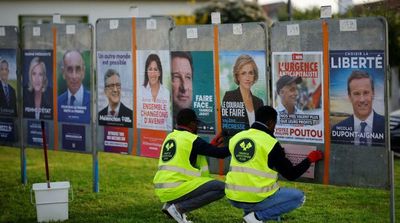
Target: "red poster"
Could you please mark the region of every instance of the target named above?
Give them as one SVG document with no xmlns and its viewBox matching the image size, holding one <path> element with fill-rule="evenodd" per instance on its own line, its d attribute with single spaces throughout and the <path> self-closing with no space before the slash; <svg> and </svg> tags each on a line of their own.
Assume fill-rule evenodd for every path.
<svg viewBox="0 0 400 223">
<path fill-rule="evenodd" d="M 141 132 L 141 156 L 143 156 L 155 158 L 159 158 L 160 153 L 162 144 L 167 134 L 167 133 L 163 131 L 159 131 L 142 129 Z"/>
<path fill-rule="evenodd" d="M 105 126 L 104 129 L 104 151 L 107 152 L 124 153 L 128 153 L 128 128 L 122 127 L 117 127 Z"/>
</svg>

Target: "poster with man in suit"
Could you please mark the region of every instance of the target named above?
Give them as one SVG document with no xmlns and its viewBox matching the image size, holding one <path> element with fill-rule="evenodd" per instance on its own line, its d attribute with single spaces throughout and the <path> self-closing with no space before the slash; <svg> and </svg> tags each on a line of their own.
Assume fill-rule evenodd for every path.
<svg viewBox="0 0 400 223">
<path fill-rule="evenodd" d="M 384 52 L 377 50 L 360 50 L 356 51 L 330 51 L 330 80 L 331 116 L 332 129 L 331 130 L 331 139 L 332 143 L 360 145 L 363 146 L 385 146 L 385 132 L 384 79 L 385 71 Z"/>
</svg>

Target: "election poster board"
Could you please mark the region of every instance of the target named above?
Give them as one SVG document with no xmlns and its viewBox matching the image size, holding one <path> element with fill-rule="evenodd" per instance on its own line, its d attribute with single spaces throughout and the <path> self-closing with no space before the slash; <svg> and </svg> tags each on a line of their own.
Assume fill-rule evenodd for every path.
<svg viewBox="0 0 400 223">
<path fill-rule="evenodd" d="M 323 75 L 322 52 L 313 52 L 272 52 L 272 59 L 273 106 L 278 113 L 277 122 L 274 134 L 279 140 L 298 142 L 324 143 L 324 137 L 323 100 L 322 86 L 323 82 Z"/>
<path fill-rule="evenodd" d="M 222 125 L 222 129 L 225 135 L 232 136 L 238 132 L 249 128 L 255 120 L 255 111 L 260 107 L 264 105 L 267 97 L 266 86 L 266 58 L 265 51 L 246 51 L 221 51 L 219 56 L 220 72 L 220 95 L 222 99 L 221 105 Z M 243 100 L 246 98 L 251 100 Z"/>
<path fill-rule="evenodd" d="M 90 101 L 91 95 L 90 82 L 91 74 L 90 76 L 91 66 L 91 52 L 87 50 L 81 52 L 76 50 L 71 49 L 69 50 L 63 50 L 57 53 L 58 63 L 58 75 L 57 83 L 58 97 L 57 101 L 58 105 L 58 121 L 61 122 L 77 123 L 90 124 Z M 73 95 L 75 99 L 70 98 Z"/>
<path fill-rule="evenodd" d="M 214 85 L 213 51 L 177 51 L 175 52 L 171 52 L 171 64 L 173 109 L 174 125 L 177 113 L 182 109 L 187 108 L 192 108 L 196 113 L 198 119 L 202 121 L 198 126 L 198 133 L 203 134 L 215 134 L 215 102 Z M 190 58 L 191 62 L 186 58 L 183 58 L 182 54 Z M 181 54 L 178 56 L 173 56 L 177 54 Z"/>
<path fill-rule="evenodd" d="M 26 118 L 40 120 L 53 120 L 53 65 L 52 67 L 53 59 L 52 50 L 23 50 L 23 117 Z"/>
<path fill-rule="evenodd" d="M 132 128 L 133 120 L 133 95 L 132 91 L 133 87 L 132 74 L 132 55 L 131 51 L 97 51 L 97 67 L 98 99 L 98 124 L 104 126 L 118 126 Z"/>
<path fill-rule="evenodd" d="M 172 119 L 171 96 L 170 92 L 171 86 L 170 57 L 169 51 L 165 50 L 160 50 L 156 51 L 152 50 L 141 50 L 137 52 L 137 111 L 137 127 L 141 129 L 147 129 L 168 131 L 172 131 Z"/>
<path fill-rule="evenodd" d="M 385 112 L 384 87 L 385 68 L 384 63 L 384 50 L 337 50 L 335 51 L 330 51 L 330 85 L 331 111 L 330 115 L 331 119 L 331 142 L 341 144 L 375 146 L 385 146 L 385 120 L 384 116 Z"/>
<path fill-rule="evenodd" d="M 17 89 L 17 62 L 16 58 L 17 54 L 17 49 L 0 49 L 0 81 L 1 79 L 0 86 L 0 116 L 9 117 L 17 117 L 17 93 L 16 95 Z"/>
</svg>

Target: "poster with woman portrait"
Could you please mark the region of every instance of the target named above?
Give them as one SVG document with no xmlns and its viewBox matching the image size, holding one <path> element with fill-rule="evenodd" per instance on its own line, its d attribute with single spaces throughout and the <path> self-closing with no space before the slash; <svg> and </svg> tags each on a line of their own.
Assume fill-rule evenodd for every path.
<svg viewBox="0 0 400 223">
<path fill-rule="evenodd" d="M 266 84 L 266 74 L 265 70 L 266 66 L 266 56 L 264 51 L 221 51 L 219 56 L 220 70 L 220 94 L 222 101 L 221 105 L 222 125 L 222 129 L 225 134 L 229 136 L 232 136 L 238 132 L 249 128 L 255 120 L 255 111 L 260 107 L 264 105 L 267 97 Z"/>
<path fill-rule="evenodd" d="M 90 124 L 91 92 L 91 87 L 90 83 L 91 75 L 91 60 L 92 56 L 89 50 L 82 51 L 75 49 L 64 49 L 57 52 L 57 56 L 58 66 L 57 70 L 58 74 L 57 79 L 57 92 L 58 96 L 57 101 L 58 105 L 58 121 L 60 122 L 79 123 Z"/>
<path fill-rule="evenodd" d="M 172 130 L 171 99 L 170 88 L 171 90 L 170 59 L 169 51 L 165 50 L 160 50 L 156 51 L 152 50 L 139 50 L 137 54 L 137 97 L 137 127 L 143 129 L 147 129 L 168 131 Z"/>
<path fill-rule="evenodd" d="M 99 125 L 108 126 L 120 126 L 132 128 L 133 120 L 133 105 L 132 56 L 130 51 L 99 51 L 97 54 L 97 70 L 98 102 L 97 106 L 98 112 L 98 121 Z"/>
<path fill-rule="evenodd" d="M 52 64 L 53 60 L 52 50 L 24 50 L 23 53 L 23 91 L 23 117 L 26 118 L 40 120 L 53 120 L 53 68 Z"/>
<path fill-rule="evenodd" d="M 280 140 L 289 141 L 319 143 L 324 143 L 323 94 L 322 88 L 323 82 L 323 75 L 322 52 L 317 51 L 313 52 L 272 52 L 272 72 L 273 106 L 278 113 L 277 122 L 274 135 Z"/>
<path fill-rule="evenodd" d="M 0 116 L 11 117 L 17 117 L 17 96 L 16 92 L 17 88 L 17 77 L 16 70 L 17 72 L 16 49 L 0 49 Z"/>
</svg>

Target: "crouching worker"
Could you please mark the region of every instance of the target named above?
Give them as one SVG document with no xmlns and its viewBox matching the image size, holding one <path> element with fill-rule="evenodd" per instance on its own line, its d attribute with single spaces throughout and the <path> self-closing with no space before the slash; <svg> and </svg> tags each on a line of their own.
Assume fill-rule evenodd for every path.
<svg viewBox="0 0 400 223">
<path fill-rule="evenodd" d="M 208 168 L 206 156 L 218 158 L 224 158 L 230 155 L 228 147 L 216 147 L 221 146 L 223 139 L 219 133 L 210 143 L 208 143 L 196 135 L 199 121 L 195 113 L 192 109 L 183 109 L 177 115 L 176 122 L 177 124 L 176 129 L 167 136 L 163 143 L 158 166 L 158 170 L 153 181 L 155 185 L 155 193 L 164 204 L 162 210 L 166 214 L 180 223 L 191 222 L 186 219 L 186 213 L 199 208 L 220 199 L 225 195 L 224 190 L 225 186 L 224 182 L 212 179 L 207 175 Z"/>
<path fill-rule="evenodd" d="M 286 158 L 284 150 L 273 134 L 277 118 L 277 112 L 271 106 L 263 106 L 258 109 L 255 114 L 255 120 L 250 129 L 240 132 L 230 139 L 229 145 L 229 149 L 232 155 L 229 172 L 226 177 L 226 185 L 225 192 L 227 197 L 233 206 L 244 210 L 244 220 L 248 223 L 256 223 L 271 220 L 280 220 L 280 215 L 291 211 L 299 207 L 304 203 L 305 199 L 304 193 L 298 189 L 280 188 L 277 182 L 278 173 L 289 180 L 294 180 L 300 176 L 309 168 L 311 163 L 316 162 L 322 159 L 322 151 L 312 151 L 302 162 L 295 166 Z"/>
</svg>

